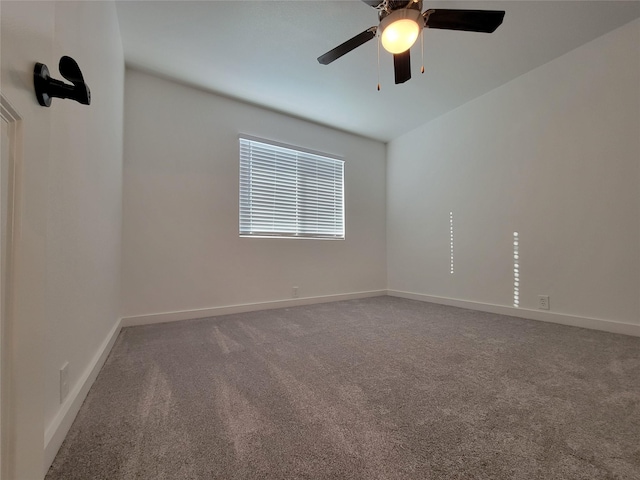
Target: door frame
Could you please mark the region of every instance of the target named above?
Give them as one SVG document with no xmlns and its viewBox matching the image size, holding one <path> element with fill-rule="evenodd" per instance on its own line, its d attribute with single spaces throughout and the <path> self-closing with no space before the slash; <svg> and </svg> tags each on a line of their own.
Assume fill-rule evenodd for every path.
<svg viewBox="0 0 640 480">
<path fill-rule="evenodd" d="M 13 422 L 15 411 L 12 385 L 16 369 L 13 361 L 14 353 L 12 349 L 14 308 L 14 273 L 16 269 L 16 248 L 18 248 L 20 232 L 20 183 L 23 153 L 23 120 L 21 116 L 4 95 L 0 91 L 0 121 L 7 123 L 9 138 L 9 162 L 7 170 L 8 180 L 0 182 L 0 198 L 7 198 L 6 218 L 1 218 L 0 221 L 6 222 L 6 236 L 4 244 L 0 245 L 5 257 L 4 271 L 0 272 L 0 286 L 4 297 L 0 305 L 0 470 L 0 480 L 13 478 L 15 454 L 14 450 L 15 426 Z M 1 191 L 3 184 L 9 190 L 5 193 Z"/>
</svg>

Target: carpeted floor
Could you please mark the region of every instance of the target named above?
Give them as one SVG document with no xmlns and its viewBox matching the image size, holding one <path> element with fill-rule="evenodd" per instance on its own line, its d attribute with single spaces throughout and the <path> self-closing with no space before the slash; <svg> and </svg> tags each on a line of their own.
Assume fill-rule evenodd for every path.
<svg viewBox="0 0 640 480">
<path fill-rule="evenodd" d="M 640 339 L 389 297 L 365 299 L 123 329 L 49 472 L 47 480 L 148 479 L 527 479 L 640 479 Z"/>
</svg>

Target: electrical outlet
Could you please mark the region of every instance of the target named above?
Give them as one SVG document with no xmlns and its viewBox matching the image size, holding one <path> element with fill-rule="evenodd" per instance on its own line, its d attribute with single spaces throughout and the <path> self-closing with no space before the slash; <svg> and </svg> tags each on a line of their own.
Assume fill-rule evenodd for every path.
<svg viewBox="0 0 640 480">
<path fill-rule="evenodd" d="M 547 295 L 539 295 L 538 298 L 538 307 L 539 309 L 548 310 L 550 309 L 549 296 Z"/>
<path fill-rule="evenodd" d="M 60 403 L 63 403 L 68 394 L 69 390 L 68 375 L 68 371 L 69 363 L 65 361 L 65 363 L 60 370 Z"/>
<path fill-rule="evenodd" d="M 292 289 L 292 294 L 293 298 L 298 298 L 299 294 L 299 288 L 296 286 L 295 285 Z"/>
</svg>

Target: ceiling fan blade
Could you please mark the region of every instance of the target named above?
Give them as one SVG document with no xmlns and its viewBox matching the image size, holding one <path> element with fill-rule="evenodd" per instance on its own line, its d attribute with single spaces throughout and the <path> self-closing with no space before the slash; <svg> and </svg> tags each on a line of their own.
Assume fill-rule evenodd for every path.
<svg viewBox="0 0 640 480">
<path fill-rule="evenodd" d="M 326 65 L 332 62 L 372 39 L 376 36 L 377 26 L 374 26 L 364 31 L 324 54 L 317 58 L 319 63 Z"/>
<path fill-rule="evenodd" d="M 490 33 L 494 32 L 502 23 L 505 13 L 504 11 L 479 10 L 463 10 L 441 9 L 435 9 L 433 10 L 427 10 L 423 15 L 425 18 L 425 26 L 429 28 L 457 30 Z"/>
<path fill-rule="evenodd" d="M 410 49 L 402 53 L 393 55 L 394 61 L 395 84 L 399 84 L 405 82 L 411 78 L 410 53 Z"/>
</svg>

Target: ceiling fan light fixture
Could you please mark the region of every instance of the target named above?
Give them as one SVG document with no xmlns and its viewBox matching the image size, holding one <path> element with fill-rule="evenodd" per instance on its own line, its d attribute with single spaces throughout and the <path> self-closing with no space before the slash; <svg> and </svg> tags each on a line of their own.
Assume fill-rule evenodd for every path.
<svg viewBox="0 0 640 480">
<path fill-rule="evenodd" d="M 418 37 L 421 28 L 419 22 L 423 20 L 419 10 L 404 8 L 392 12 L 380 21 L 379 30 L 381 33 L 381 42 L 385 50 L 393 54 L 398 54 L 407 50 L 414 44 Z"/>
</svg>

